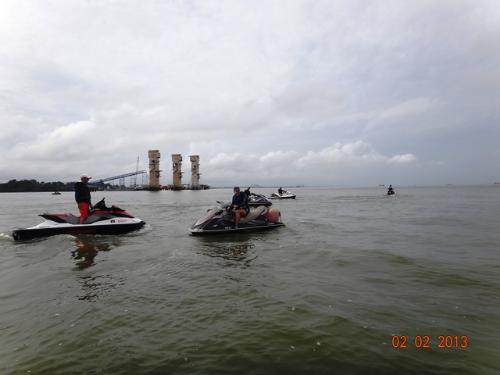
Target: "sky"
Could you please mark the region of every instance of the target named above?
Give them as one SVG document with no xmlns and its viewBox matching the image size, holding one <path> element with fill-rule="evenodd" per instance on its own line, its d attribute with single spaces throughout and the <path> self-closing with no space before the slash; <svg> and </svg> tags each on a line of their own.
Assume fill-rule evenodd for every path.
<svg viewBox="0 0 500 375">
<path fill-rule="evenodd" d="M 161 153 L 162 184 L 172 183 L 171 153 L 183 154 L 184 183 L 190 180 L 189 154 L 200 154 L 201 182 L 213 185 L 274 185 L 341 186 L 476 184 L 500 182 L 500 7 L 496 0 L 414 0 L 344 0 L 219 1 L 4 0 L 0 1 L 0 183 L 13 179 L 33 178 L 43 181 L 76 181 L 83 172 L 99 178 L 135 171 L 138 156 L 141 169 L 147 169 L 147 150 L 158 149 Z"/>
</svg>

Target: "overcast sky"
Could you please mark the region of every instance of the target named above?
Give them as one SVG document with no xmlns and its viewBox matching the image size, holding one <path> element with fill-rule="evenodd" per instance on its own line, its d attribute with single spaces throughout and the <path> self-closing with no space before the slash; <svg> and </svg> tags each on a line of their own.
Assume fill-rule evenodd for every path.
<svg viewBox="0 0 500 375">
<path fill-rule="evenodd" d="M 200 154 L 202 182 L 217 185 L 275 184 L 342 185 L 488 183 L 500 180 L 500 5 L 497 0 L 341 1 L 262 1 L 134 1 L 77 0 L 42 1 L 4 0 L 0 1 L 0 183 L 15 178 L 73 181 L 83 172 L 98 178 L 134 171 L 138 155 L 143 169 L 147 169 L 147 150 L 160 149 L 164 184 L 171 183 L 171 153 L 181 153 L 184 157 L 185 182 L 189 182 L 189 154 Z"/>
</svg>

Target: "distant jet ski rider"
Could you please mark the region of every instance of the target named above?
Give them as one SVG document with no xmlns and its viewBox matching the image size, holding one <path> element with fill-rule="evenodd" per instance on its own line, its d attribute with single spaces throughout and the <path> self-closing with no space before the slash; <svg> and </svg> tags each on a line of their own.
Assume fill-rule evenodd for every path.
<svg viewBox="0 0 500 375">
<path fill-rule="evenodd" d="M 392 185 L 393 184 L 389 185 L 387 193 L 387 195 L 391 195 L 395 194 L 394 190 L 393 189 Z"/>
<path fill-rule="evenodd" d="M 92 178 L 85 174 L 81 174 L 81 182 L 77 182 L 74 186 L 75 192 L 75 199 L 78 205 L 80 213 L 79 224 L 83 224 L 89 215 L 89 212 L 92 207 L 91 203 L 91 199 L 90 190 L 87 183 Z"/>
<path fill-rule="evenodd" d="M 249 211 L 248 202 L 248 198 L 246 193 L 241 193 L 240 188 L 236 186 L 233 190 L 234 192 L 230 209 L 234 212 L 235 216 L 235 228 L 238 228 L 241 217 L 245 217 Z"/>
</svg>

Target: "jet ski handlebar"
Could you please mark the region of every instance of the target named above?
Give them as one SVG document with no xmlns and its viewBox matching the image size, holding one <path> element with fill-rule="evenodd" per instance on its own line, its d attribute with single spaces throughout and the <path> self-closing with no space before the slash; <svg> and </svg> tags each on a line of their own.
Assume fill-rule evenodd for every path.
<svg viewBox="0 0 500 375">
<path fill-rule="evenodd" d="M 102 210 L 115 211 L 124 211 L 124 210 L 116 206 L 112 205 L 111 207 L 107 207 L 105 203 L 105 198 L 102 198 L 101 200 L 94 205 L 93 204 L 92 211 Z"/>
</svg>

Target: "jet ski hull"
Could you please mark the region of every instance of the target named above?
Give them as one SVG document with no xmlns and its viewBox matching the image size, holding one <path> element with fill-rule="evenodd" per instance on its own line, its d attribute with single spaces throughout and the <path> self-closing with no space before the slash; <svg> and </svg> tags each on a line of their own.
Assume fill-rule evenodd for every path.
<svg viewBox="0 0 500 375">
<path fill-rule="evenodd" d="M 281 196 L 277 194 L 272 194 L 269 199 L 281 199 L 279 200 L 288 199 L 295 199 L 296 197 L 296 195 L 292 194 L 287 194 L 281 195 Z"/>
<path fill-rule="evenodd" d="M 190 229 L 191 235 L 197 236 L 214 234 L 233 233 L 253 231 L 258 231 L 267 230 L 279 227 L 285 225 L 282 223 L 269 223 L 265 225 L 242 226 L 237 228 L 229 227 L 218 229 L 208 229 L 192 228 Z"/>
<path fill-rule="evenodd" d="M 78 225 L 58 223 L 49 223 L 45 222 L 34 227 L 24 229 L 20 229 L 13 231 L 12 235 L 15 241 L 24 241 L 36 238 L 45 237 L 63 234 L 75 235 L 82 234 L 90 234 L 113 235 L 122 234 L 141 229 L 146 223 L 138 218 L 124 223 L 112 222 L 105 223 L 87 224 Z"/>
</svg>

